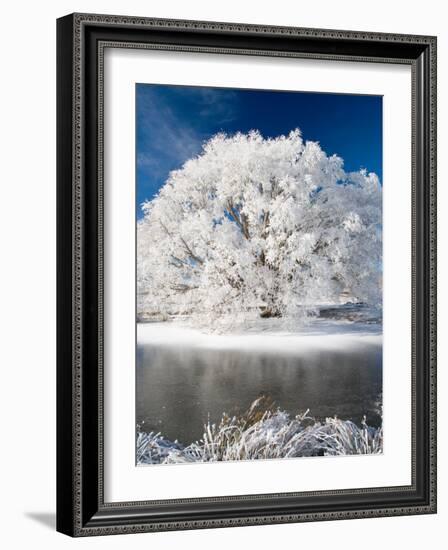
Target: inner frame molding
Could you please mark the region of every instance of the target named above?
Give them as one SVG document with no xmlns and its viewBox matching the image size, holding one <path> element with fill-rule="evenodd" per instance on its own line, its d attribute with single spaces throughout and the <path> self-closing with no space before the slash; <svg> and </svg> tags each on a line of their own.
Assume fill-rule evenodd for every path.
<svg viewBox="0 0 448 550">
<path fill-rule="evenodd" d="M 74 14 L 58 20 L 58 380 L 58 448 L 57 530 L 73 536 L 84 536 L 180 529 L 186 529 L 413 514 L 435 513 L 436 505 L 436 37 L 342 31 L 80 14 Z M 412 442 L 412 485 L 403 487 L 273 494 L 157 501 L 104 503 L 103 470 L 103 222 L 103 107 L 104 51 L 107 47 L 157 50 L 407 64 L 412 66 Z"/>
</svg>

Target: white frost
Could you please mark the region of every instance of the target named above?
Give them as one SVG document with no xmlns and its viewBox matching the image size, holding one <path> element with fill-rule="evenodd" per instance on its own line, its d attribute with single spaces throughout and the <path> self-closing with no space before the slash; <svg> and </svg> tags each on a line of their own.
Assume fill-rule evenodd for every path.
<svg viewBox="0 0 448 550">
<path fill-rule="evenodd" d="M 252 403 L 251 409 L 240 418 L 224 416 L 218 425 L 207 423 L 204 427 L 203 439 L 185 447 L 181 444 L 164 439 L 162 434 L 137 432 L 137 465 L 200 462 L 290 458 L 320 456 L 336 456 L 380 454 L 383 448 L 383 429 L 368 427 L 364 419 L 360 427 L 349 421 L 343 421 L 336 418 L 328 418 L 322 423 L 308 416 L 306 412 L 293 418 L 283 411 L 277 410 L 255 411 L 258 415 L 251 412 L 264 397 Z"/>
</svg>

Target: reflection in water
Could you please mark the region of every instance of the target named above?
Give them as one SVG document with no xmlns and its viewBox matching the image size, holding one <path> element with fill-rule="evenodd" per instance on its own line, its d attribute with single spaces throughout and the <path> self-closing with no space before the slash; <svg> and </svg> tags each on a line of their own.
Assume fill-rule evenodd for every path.
<svg viewBox="0 0 448 550">
<path fill-rule="evenodd" d="M 303 357 L 270 353 L 259 353 L 228 350 L 210 350 L 148 345 L 137 345 L 137 404 L 136 419 L 145 431 L 160 431 L 166 438 L 187 444 L 202 437 L 202 426 L 209 419 L 213 422 L 219 422 L 223 411 L 231 415 L 242 413 L 261 394 L 268 394 L 273 398 L 278 407 L 294 415 L 310 408 L 310 415 L 318 418 L 337 415 L 340 419 L 350 419 L 359 424 L 363 415 L 367 415 L 367 423 L 377 427 L 381 422 L 378 409 L 382 385 L 382 354 L 380 346 L 366 346 L 355 351 L 310 353 Z"/>
</svg>

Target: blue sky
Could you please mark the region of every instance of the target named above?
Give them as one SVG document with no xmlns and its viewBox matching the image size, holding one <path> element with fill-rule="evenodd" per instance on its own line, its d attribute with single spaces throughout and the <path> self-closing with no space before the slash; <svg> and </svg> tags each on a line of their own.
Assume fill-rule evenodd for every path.
<svg viewBox="0 0 448 550">
<path fill-rule="evenodd" d="M 301 129 L 304 140 L 318 141 L 325 152 L 329 155 L 336 153 L 343 158 L 345 171 L 354 171 L 363 168 L 376 173 L 382 182 L 382 96 L 373 96 L 304 92 L 296 92 L 142 84 L 136 84 L 136 132 L 137 218 L 142 216 L 141 203 L 155 195 L 166 180 L 170 171 L 181 167 L 184 162 L 201 151 L 202 143 L 218 132 L 222 131 L 231 134 L 239 131 L 246 133 L 253 129 L 259 130 L 264 137 L 275 137 L 297 128 Z"/>
</svg>

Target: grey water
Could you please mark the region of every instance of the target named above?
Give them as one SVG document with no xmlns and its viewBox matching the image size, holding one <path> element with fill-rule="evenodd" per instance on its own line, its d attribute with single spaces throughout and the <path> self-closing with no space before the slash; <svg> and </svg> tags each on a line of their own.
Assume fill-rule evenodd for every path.
<svg viewBox="0 0 448 550">
<path fill-rule="evenodd" d="M 264 352 L 206 349 L 139 344 L 137 350 L 136 395 L 136 421 L 142 430 L 160 432 L 165 438 L 187 444 L 202 438 L 203 426 L 207 421 L 219 422 L 223 413 L 234 415 L 244 413 L 259 395 L 269 395 L 278 407 L 294 416 L 308 409 L 311 416 L 321 419 L 336 416 L 341 419 L 349 419 L 359 424 L 365 414 L 370 426 L 381 426 L 382 362 L 382 347 L 377 345 L 365 345 L 355 350 L 298 353 Z"/>
</svg>

